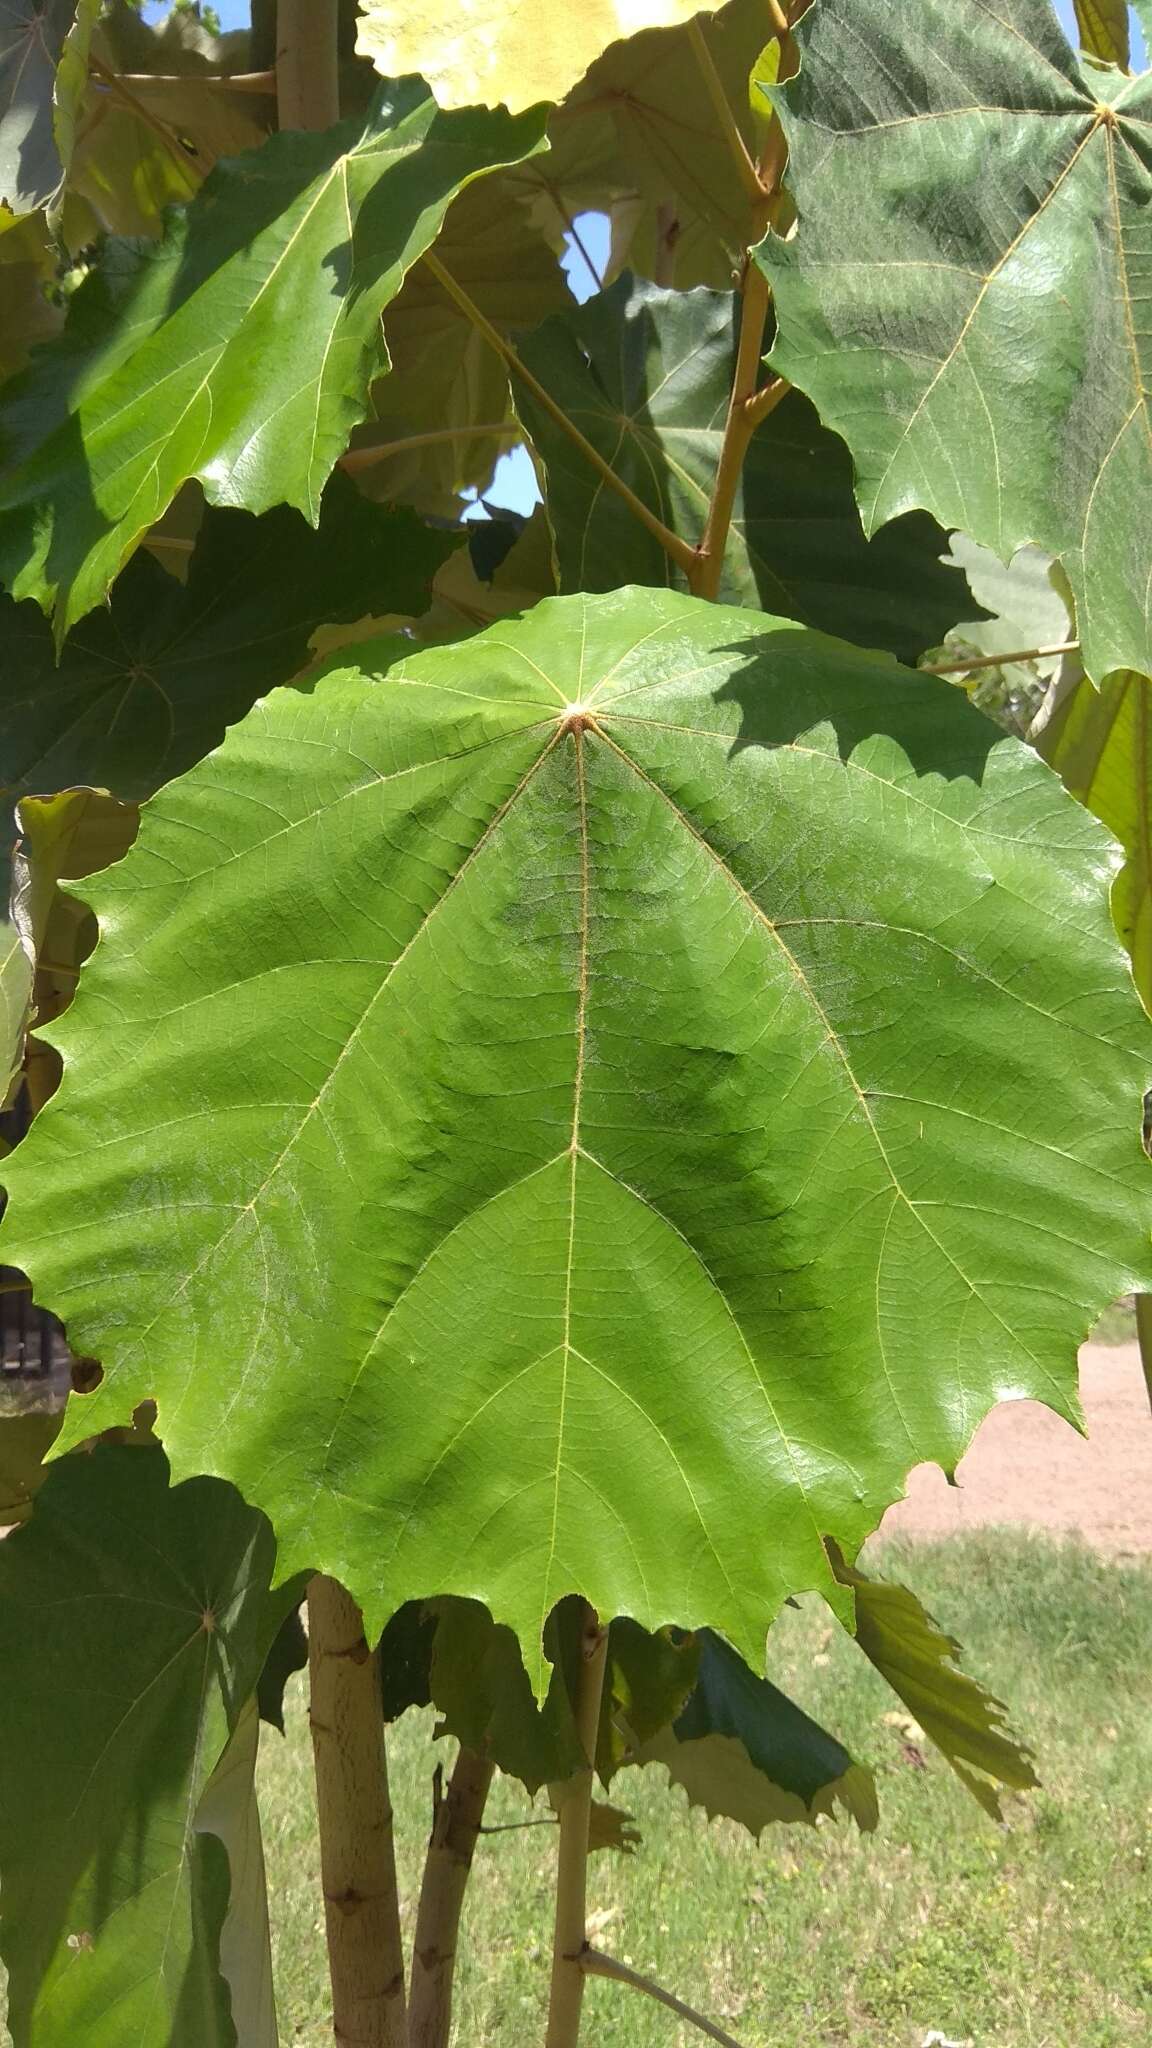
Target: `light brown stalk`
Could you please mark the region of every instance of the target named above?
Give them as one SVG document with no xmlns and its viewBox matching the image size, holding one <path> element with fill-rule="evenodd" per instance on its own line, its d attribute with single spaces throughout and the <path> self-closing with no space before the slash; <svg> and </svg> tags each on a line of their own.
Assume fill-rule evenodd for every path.
<svg viewBox="0 0 1152 2048">
<path fill-rule="evenodd" d="M 687 542 L 665 525 L 617 474 L 522 361 L 512 344 L 505 339 L 470 298 L 432 250 L 422 259 L 459 309 L 533 395 L 541 406 L 573 442 L 609 488 L 613 490 L 661 544 L 670 557 L 689 573 L 696 553 Z"/>
<path fill-rule="evenodd" d="M 438 1771 L 432 1830 L 425 1862 L 412 1957 L 408 2021 L 409 2048 L 449 2048 L 454 1974 L 461 1912 L 485 1805 L 494 1772 L 493 1765 L 468 1748 L 460 1748 L 446 1791 L 442 1793 Z"/>
<path fill-rule="evenodd" d="M 1015 663 L 1038 660 L 1079 651 L 1079 643 L 1074 640 L 1049 645 L 1009 651 L 1002 653 L 961 658 L 923 667 L 922 672 L 937 675 L 958 674 Z"/>
<path fill-rule="evenodd" d="M 276 0 L 276 56 L 275 63 L 278 123 L 280 129 L 321 130 L 339 120 L 338 49 L 337 32 L 338 0 Z"/>
<path fill-rule="evenodd" d="M 787 390 L 781 379 L 760 393 L 758 385 L 770 291 L 765 275 L 749 257 L 745 269 L 737 358 L 720 455 L 704 530 L 688 573 L 690 587 L 695 595 L 714 600 L 718 595 L 729 532 L 746 453 L 757 424 Z"/>
<path fill-rule="evenodd" d="M 333 2032 L 338 2048 L 407 2048 L 404 1963 L 377 1660 L 366 1644 L 360 1610 L 335 1579 L 317 1574 L 308 1588 L 310 1707 L 325 1918 L 333 2004 Z"/>
<path fill-rule="evenodd" d="M 247 73 L 194 74 L 195 91 L 216 90 L 271 96 L 276 92 L 276 74 L 273 70 Z M 181 75 L 152 73 L 136 74 L 123 72 L 116 75 L 126 87 L 172 86 L 187 89 L 190 78 Z"/>
<path fill-rule="evenodd" d="M 607 1653 L 607 1629 L 601 1628 L 595 1611 L 586 1604 L 581 1644 L 581 1658 L 574 1703 L 574 1717 L 579 1740 L 588 1765 L 568 1786 L 560 1808 L 552 1974 L 545 2048 L 577 2048 L 585 1978 L 587 1865 L 596 1742 Z"/>
<path fill-rule="evenodd" d="M 693 17 L 688 24 L 688 32 L 694 55 L 723 134 L 746 194 L 757 207 L 762 206 L 766 193 L 756 166 L 746 146 L 729 99 L 712 57 L 699 17 Z"/>
<path fill-rule="evenodd" d="M 625 1964 L 595 1949 L 586 1948 L 583 1958 L 583 1968 L 587 1974 L 601 1976 L 630 1986 L 665 2006 L 723 2048 L 741 2048 L 741 2044 L 717 2024 L 654 1981 Z"/>
</svg>

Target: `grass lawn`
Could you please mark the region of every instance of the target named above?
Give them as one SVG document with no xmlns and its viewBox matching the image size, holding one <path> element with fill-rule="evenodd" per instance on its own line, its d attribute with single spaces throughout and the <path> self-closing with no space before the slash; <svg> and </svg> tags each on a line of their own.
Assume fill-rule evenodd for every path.
<svg viewBox="0 0 1152 2048">
<path fill-rule="evenodd" d="M 730 1823 L 708 1823 L 664 1784 L 661 1770 L 621 1773 L 611 1797 L 634 1814 L 645 1839 L 634 1857 L 597 1856 L 589 1890 L 601 1943 L 716 2016 L 749 2048 L 919 2048 L 932 2029 L 975 2048 L 1116 2048 L 1152 2040 L 1152 1566 L 1105 1563 L 1086 1550 L 999 1532 L 933 1545 L 873 1547 L 872 1567 L 906 1579 L 966 1648 L 966 1666 L 1011 1704 L 1015 1726 L 1033 1745 L 1044 1790 L 1014 1804 L 1006 1827 L 991 1824 L 932 1752 L 924 1769 L 890 1716 L 898 1704 L 816 1601 L 785 1615 L 772 1637 L 769 1673 L 879 1773 L 881 1832 L 863 1838 L 847 1824 L 770 1829 L 758 1845 Z M 546 1988 L 553 1833 L 543 1826 L 482 1841 L 466 1911 L 454 2037 L 459 2048 L 539 2048 Z M 260 1766 L 282 2042 L 330 2048 L 319 1886 L 311 1834 L 310 1755 L 301 1681 L 292 1681 L 286 1741 L 265 1730 Z M 411 1912 L 430 1811 L 431 1717 L 410 1717 L 390 1738 L 406 1912 Z M 586 1996 L 588 2048 L 688 2048 L 704 2038 L 629 1989 L 593 1980 Z M 488 1818 L 515 1819 L 529 1811 L 525 1795 L 501 1786 Z"/>
</svg>

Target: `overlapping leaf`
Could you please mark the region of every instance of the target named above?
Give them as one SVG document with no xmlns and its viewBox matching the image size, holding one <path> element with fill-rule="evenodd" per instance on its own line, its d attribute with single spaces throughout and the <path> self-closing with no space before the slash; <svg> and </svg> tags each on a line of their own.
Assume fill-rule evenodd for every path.
<svg viewBox="0 0 1152 2048">
<path fill-rule="evenodd" d="M 653 590 L 545 603 L 458 646 L 410 656 L 379 678 L 351 671 L 260 703 L 208 761 L 154 799 L 135 850 L 89 890 L 106 934 L 57 1033 L 68 1054 L 66 1082 L 15 1156 L 0 1255 L 21 1266 L 107 1377 L 66 1426 L 84 1436 L 152 1394 L 175 1470 L 219 1471 L 273 1516 L 286 1566 L 333 1570 L 363 1607 L 369 1632 L 430 1586 L 479 1600 L 517 1632 L 537 1683 L 543 1622 L 560 1596 L 579 1590 L 603 1613 L 718 1627 L 753 1662 L 781 1599 L 806 1586 L 838 1596 L 822 1537 L 852 1554 L 917 1462 L 954 1466 L 988 1407 L 1010 1392 L 1075 1413 L 1075 1346 L 1103 1303 L 1152 1279 L 1140 1114 L 1152 1043 L 1107 913 L 1114 845 L 1028 748 L 997 734 L 953 689 L 785 622 Z"/>
<path fill-rule="evenodd" d="M 469 486 L 486 486 L 498 458 L 515 438 L 507 366 L 424 265 L 414 268 L 384 319 L 384 337 L 393 370 L 372 389 L 376 426 L 359 437 L 366 445 L 383 440 L 401 444 L 367 472 L 367 485 L 381 495 L 450 516 L 458 511 L 455 494 Z M 437 243 L 437 258 L 501 335 L 527 330 L 570 302 L 568 288 L 555 251 L 534 220 L 522 185 L 498 174 L 463 193 L 450 209 Z"/>
<path fill-rule="evenodd" d="M 910 659 L 938 643 L 971 603 L 957 568 L 942 562 L 946 540 L 932 519 L 916 513 L 867 543 L 853 499 L 850 462 L 839 438 L 823 429 L 808 401 L 793 393 L 759 427 L 746 460 L 725 562 L 722 597 L 765 608 Z M 732 293 L 667 291 L 625 275 L 605 293 L 551 320 L 521 343 L 522 358 L 619 475 L 666 524 L 692 544 L 701 537 L 721 447 L 734 366 L 737 307 Z M 515 401 L 546 467 L 548 505 L 565 590 L 608 590 L 627 582 L 669 584 L 679 575 L 665 551 L 528 392 L 518 389 Z"/>
<path fill-rule="evenodd" d="M 1128 65 L 1130 50 L 1129 24 L 1127 0 L 1075 0 L 1075 13 L 1082 48 L 1102 61 L 1124 67 Z"/>
<path fill-rule="evenodd" d="M 625 266 L 683 288 L 701 284 L 726 289 L 747 245 L 762 235 L 767 217 L 766 203 L 750 197 L 728 134 L 716 115 L 691 29 L 685 25 L 642 33 L 608 48 L 549 121 L 550 151 L 511 174 L 515 182 L 536 197 L 536 215 L 544 231 L 554 235 L 588 208 L 607 212 L 613 221 L 609 274 Z M 749 105 L 748 78 L 768 34 L 763 0 L 732 0 L 716 13 L 697 17 L 712 69 L 747 149 L 754 156 L 763 140 L 764 126 Z"/>
<path fill-rule="evenodd" d="M 71 631 L 58 660 L 49 628 L 37 606 L 0 596 L 0 760 L 9 797 L 92 784 L 139 801 L 201 758 L 259 695 L 308 666 L 310 638 L 321 621 L 351 620 L 364 611 L 421 612 L 435 573 L 452 551 L 452 536 L 430 531 L 409 513 L 373 507 L 345 478 L 336 477 L 325 492 L 318 531 L 287 507 L 257 519 L 231 509 L 208 509 L 200 529 L 186 584 L 175 580 L 146 550 L 138 553 L 118 580 L 109 603 Z"/>
<path fill-rule="evenodd" d="M 627 1761 L 637 1764 L 661 1763 L 694 1805 L 701 1806 L 709 1816 L 735 1819 L 757 1838 L 770 1823 L 814 1822 L 842 1806 L 864 1831 L 874 1829 L 879 1816 L 873 1775 L 771 1683 L 757 1676 L 730 1646 L 708 1629 L 699 1637 L 699 1672 L 696 1686 L 678 1719 L 638 1748 Z"/>
<path fill-rule="evenodd" d="M 463 16 L 446 11 L 440 0 L 411 0 L 401 13 L 387 0 L 361 0 L 361 20 L 357 48 L 388 79 L 416 71 L 426 78 L 444 107 L 508 106 L 513 112 L 564 98 L 594 60 L 609 45 L 640 30 L 689 20 L 695 13 L 711 11 L 717 0 L 610 0 L 584 0 L 584 5 L 557 7 L 549 0 L 522 0 L 512 9 L 502 0 L 471 0 Z"/>
<path fill-rule="evenodd" d="M 0 1948 L 8 1973 L 8 2020 L 15 2048 L 119 2048 L 128 2038 L 146 2048 L 234 2042 L 232 2011 L 267 2012 L 267 1986 L 258 1948 L 242 1960 L 224 1933 L 230 1901 L 230 1857 L 241 1849 L 251 1870 L 251 1727 L 246 1762 L 230 1746 L 282 1615 L 300 1589 L 267 1590 L 276 1552 L 267 1524 L 230 1489 L 207 1479 L 169 1490 L 162 1452 L 104 1446 L 88 1457 L 67 1459 L 45 1479 L 32 1521 L 0 1546 L 0 1627 L 5 1683 L 0 1695 Z M 264 2048 L 268 2029 L 246 2036 Z"/>
<path fill-rule="evenodd" d="M 833 1546 L 832 1559 L 839 1581 L 853 1589 L 855 1600 L 853 1638 L 990 1817 L 1002 1819 L 999 1788 L 1021 1793 L 1038 1784 L 1030 1753 L 1008 1730 L 1005 1706 L 959 1668 L 960 1646 L 940 1628 L 908 1587 L 873 1579 L 846 1563 Z"/>
<path fill-rule="evenodd" d="M 316 520 L 324 481 L 366 408 L 369 382 L 382 364 L 378 317 L 435 236 L 452 197 L 475 175 L 528 154 L 539 144 L 542 117 L 484 112 L 442 114 L 418 80 L 382 91 L 368 117 L 317 135 L 280 134 L 254 155 L 218 165 L 191 206 L 176 215 L 159 248 L 114 242 L 72 301 L 66 333 L 8 387 L 0 418 L 5 473 L 0 498 L 0 574 L 14 595 L 56 605 L 60 633 L 99 601 L 134 545 L 188 477 L 199 477 L 211 502 L 262 511 L 284 500 Z"/>
<path fill-rule="evenodd" d="M 1008 558 L 1022 545 L 1036 543 L 1061 559 L 1073 589 L 1087 668 L 1098 680 L 1119 667 L 1152 668 L 1152 527 L 1139 510 L 1152 502 L 1151 355 L 1146 310 L 1152 264 L 1152 73 L 1130 82 L 1119 71 L 1079 67 L 1046 0 L 926 0 L 910 12 L 873 0 L 819 0 L 800 22 L 801 73 L 780 95 L 800 212 L 799 233 L 788 243 L 770 236 L 757 253 L 774 282 L 780 326 L 771 361 L 814 399 L 824 422 L 848 439 L 866 530 L 916 505 Z"/>
<path fill-rule="evenodd" d="M 1119 933 L 1131 957 L 1136 986 L 1146 1007 L 1152 1012 L 1152 682 L 1145 676 L 1127 672 L 1112 676 L 1098 692 L 1086 679 L 1059 695 L 1048 720 L 1034 735 L 1034 742 L 1071 791 L 1119 838 L 1127 858 L 1112 891 L 1113 912 Z"/>
<path fill-rule="evenodd" d="M 15 212 L 29 212 L 46 203 L 59 183 L 62 169 L 53 124 L 53 95 L 59 55 L 77 12 L 77 0 L 0 0 L 0 202 Z M 92 0 L 85 0 L 88 16 L 93 12 Z"/>
</svg>

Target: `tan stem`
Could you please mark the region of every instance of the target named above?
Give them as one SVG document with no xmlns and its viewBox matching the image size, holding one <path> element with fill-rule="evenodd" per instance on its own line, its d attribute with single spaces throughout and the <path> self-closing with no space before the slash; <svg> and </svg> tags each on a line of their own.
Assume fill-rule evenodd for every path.
<svg viewBox="0 0 1152 2048">
<path fill-rule="evenodd" d="M 512 346 L 487 319 L 431 250 L 422 260 L 465 316 L 514 373 L 526 386 L 554 421 L 574 443 L 605 482 L 659 541 L 666 551 L 686 572 L 690 570 L 695 554 L 691 546 L 665 525 L 616 473 L 526 366 Z"/>
<path fill-rule="evenodd" d="M 194 74 L 195 91 L 216 90 L 271 96 L 276 92 L 276 73 L 272 71 L 223 74 Z M 190 79 L 178 74 L 144 74 L 118 73 L 119 78 L 127 87 L 172 86 L 187 90 Z"/>
<path fill-rule="evenodd" d="M 1152 1404 L 1152 1296 L 1138 1293 L 1135 1298 L 1137 1333 L 1141 1358 L 1150 1404 Z"/>
<path fill-rule="evenodd" d="M 586 1948 L 582 1960 L 584 1972 L 618 1981 L 638 1990 L 662 2004 L 724 2048 L 741 2048 L 741 2044 L 725 2030 L 654 1981 L 615 1959 L 591 1948 Z"/>
<path fill-rule="evenodd" d="M 689 37 L 696 60 L 723 134 L 746 194 L 756 207 L 762 206 L 765 195 L 757 169 L 741 134 L 735 115 L 712 57 L 699 17 L 693 17 L 688 24 Z"/>
<path fill-rule="evenodd" d="M 276 51 L 275 68 L 279 129 L 320 130 L 333 125 L 340 118 L 337 49 L 338 0 L 276 0 Z"/>
<path fill-rule="evenodd" d="M 359 1609 L 336 1580 L 317 1574 L 308 1590 L 310 1707 L 326 1928 L 333 2003 L 333 2032 L 338 2048 L 406 2048 L 405 1980 L 393 1835 L 376 1655 L 368 1651 Z"/>
<path fill-rule="evenodd" d="M 570 1784 L 560 1806 L 552 1975 L 545 2048 L 577 2048 L 585 1975 L 583 1960 L 586 1949 L 586 1878 L 596 1743 L 607 1651 L 607 1629 L 601 1628 L 595 1610 L 586 1605 L 574 1710 L 575 1725 L 588 1766 Z"/>
<path fill-rule="evenodd" d="M 485 1805 L 495 1767 L 469 1749 L 461 1747 L 445 1793 L 441 1794 L 438 1774 L 433 1826 L 425 1863 L 413 1949 L 408 2018 L 409 2048 L 449 2048 L 454 1974 L 461 1912 Z"/>
<path fill-rule="evenodd" d="M 1033 661 L 1079 651 L 1079 643 L 1074 640 L 1061 643 L 1009 651 L 1002 653 L 962 658 L 923 667 L 922 672 L 937 675 L 962 673 L 1027 661 Z"/>
<path fill-rule="evenodd" d="M 736 364 L 721 450 L 704 530 L 689 572 L 689 585 L 695 595 L 713 600 L 718 596 L 731 521 L 747 449 L 758 420 L 754 403 L 761 395 L 757 390 L 770 292 L 766 276 L 750 258 L 746 263 Z"/>
</svg>

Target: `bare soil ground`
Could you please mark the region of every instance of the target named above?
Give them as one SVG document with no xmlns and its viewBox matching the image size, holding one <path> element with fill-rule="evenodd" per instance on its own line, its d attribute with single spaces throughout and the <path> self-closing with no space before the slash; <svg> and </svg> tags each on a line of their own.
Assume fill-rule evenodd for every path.
<svg viewBox="0 0 1152 2048">
<path fill-rule="evenodd" d="M 920 1466 L 910 1475 L 907 1498 L 893 1506 L 883 1524 L 884 1533 L 937 1537 L 979 1527 L 1014 1525 L 1081 1537 L 1110 1556 L 1152 1553 L 1152 1416 L 1136 1343 L 1109 1347 L 1088 1343 L 1081 1351 L 1081 1393 L 1088 1429 L 1086 1439 L 1048 1410 L 1032 1402 L 1002 1404 L 989 1415 L 957 1471 L 957 1485 L 949 1486 L 938 1466 Z"/>
</svg>

